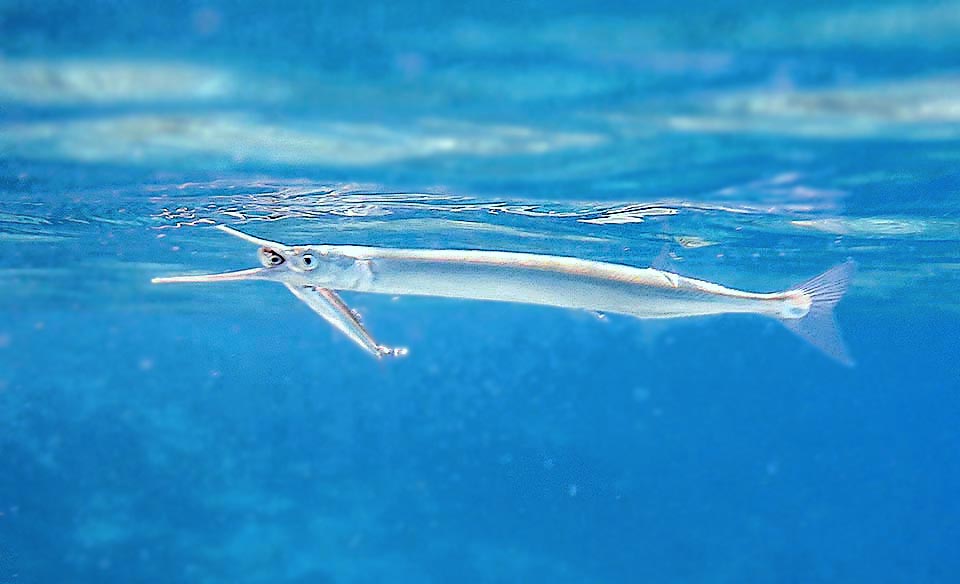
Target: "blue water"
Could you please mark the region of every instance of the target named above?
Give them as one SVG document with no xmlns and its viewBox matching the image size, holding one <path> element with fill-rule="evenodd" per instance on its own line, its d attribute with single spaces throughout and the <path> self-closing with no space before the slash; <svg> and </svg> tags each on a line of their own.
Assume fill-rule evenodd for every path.
<svg viewBox="0 0 960 584">
<path fill-rule="evenodd" d="M 0 2 L 0 584 L 132 583 L 950 583 L 960 581 L 960 43 L 960 2 L 588 2 L 575 0 L 455 5 L 400 0 L 374 3 L 146 2 Z M 273 241 L 506 250 L 555 254 L 644 266 L 665 255 L 680 273 L 753 291 L 783 290 L 851 257 L 859 270 L 836 315 L 856 364 L 852 369 L 832 361 L 770 319 L 738 315 L 662 323 L 531 306 L 343 293 L 381 343 L 410 347 L 407 358 L 376 362 L 274 283 L 158 287 L 151 277 L 252 267 L 257 249 L 209 227 L 220 222 Z"/>
</svg>

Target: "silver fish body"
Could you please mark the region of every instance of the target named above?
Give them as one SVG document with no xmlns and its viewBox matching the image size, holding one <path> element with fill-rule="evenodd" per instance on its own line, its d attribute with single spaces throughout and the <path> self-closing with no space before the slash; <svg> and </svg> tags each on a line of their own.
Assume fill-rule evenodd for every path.
<svg viewBox="0 0 960 584">
<path fill-rule="evenodd" d="M 852 364 L 833 317 L 833 309 L 844 294 L 855 269 L 851 260 L 789 290 L 770 293 L 747 292 L 653 268 L 644 268 L 558 256 L 496 251 L 379 248 L 375 247 L 319 245 L 292 246 L 253 237 L 222 225 L 219 229 L 260 246 L 259 257 L 262 267 L 219 274 L 154 278 L 153 283 L 217 282 L 243 280 L 268 280 L 282 283 L 296 296 L 361 347 L 376 356 L 406 354 L 406 349 L 394 349 L 378 344 L 335 291 L 441 297 L 534 304 L 628 315 L 646 319 L 678 318 L 729 313 L 753 313 L 775 318 L 825 353 L 846 364 Z"/>
<path fill-rule="evenodd" d="M 323 252 L 328 255 L 335 254 L 352 262 L 335 281 L 320 277 L 314 284 L 342 290 L 393 295 L 413 295 L 535 304 L 629 315 L 640 318 L 672 318 L 727 313 L 755 313 L 773 316 L 783 314 L 799 296 L 786 293 L 767 294 L 746 292 L 652 268 L 639 268 L 567 257 L 507 252 L 446 250 L 414 250 L 371 248 L 348 246 L 324 246 Z"/>
</svg>

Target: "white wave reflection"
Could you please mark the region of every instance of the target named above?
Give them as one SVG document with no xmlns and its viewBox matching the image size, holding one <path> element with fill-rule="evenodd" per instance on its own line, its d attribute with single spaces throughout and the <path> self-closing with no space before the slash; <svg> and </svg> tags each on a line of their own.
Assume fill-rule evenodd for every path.
<svg viewBox="0 0 960 584">
<path fill-rule="evenodd" d="M 852 87 L 811 90 L 796 90 L 740 92 L 718 96 L 699 113 L 667 117 L 666 124 L 670 129 L 686 132 L 715 133 L 758 133 L 828 139 L 895 137 L 899 139 L 930 140 L 956 139 L 960 134 L 960 77 L 938 77 Z"/>
<path fill-rule="evenodd" d="M 869 238 L 925 240 L 940 240 L 955 241 L 960 239 L 960 221 L 941 218 L 931 218 L 921 219 L 910 217 L 888 217 L 834 218 L 827 218 L 803 220 L 795 220 L 790 223 L 799 228 L 826 233 L 852 236 L 860 238 Z"/>
<path fill-rule="evenodd" d="M 346 166 L 365 166 L 446 155 L 477 157 L 544 154 L 562 150 L 595 147 L 605 142 L 605 138 L 597 134 L 546 131 L 524 126 L 490 125 L 435 119 L 411 123 L 401 127 L 345 122 L 318 122 L 297 127 L 265 122 L 248 115 L 215 113 L 203 115 L 147 114 L 51 122 L 9 124 L 0 135 L 0 149 L 7 154 L 28 158 L 99 162 L 153 163 L 173 160 L 197 164 L 197 155 L 228 162 L 252 162 L 279 164 L 312 164 Z"/>
<path fill-rule="evenodd" d="M 177 62 L 91 59 L 52 60 L 30 59 L 17 60 L 0 58 L 0 101 L 37 105 L 109 104 L 124 103 L 202 101 L 222 99 L 234 96 L 244 84 L 233 74 L 219 69 Z"/>
</svg>

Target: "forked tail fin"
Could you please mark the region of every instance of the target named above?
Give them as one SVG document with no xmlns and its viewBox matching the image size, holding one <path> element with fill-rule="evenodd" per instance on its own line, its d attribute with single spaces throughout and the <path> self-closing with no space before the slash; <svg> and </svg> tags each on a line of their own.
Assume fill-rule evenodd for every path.
<svg viewBox="0 0 960 584">
<path fill-rule="evenodd" d="M 853 366 L 854 362 L 850 356 L 842 338 L 834 316 L 834 308 L 844 295 L 855 272 L 855 264 L 853 260 L 849 260 L 793 288 L 806 294 L 810 301 L 810 306 L 806 315 L 798 319 L 782 318 L 781 322 L 789 329 L 829 356 L 847 366 Z"/>
</svg>

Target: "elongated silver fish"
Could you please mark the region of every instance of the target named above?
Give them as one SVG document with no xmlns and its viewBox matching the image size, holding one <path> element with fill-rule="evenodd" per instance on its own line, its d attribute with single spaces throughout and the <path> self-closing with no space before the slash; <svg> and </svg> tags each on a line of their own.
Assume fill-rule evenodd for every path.
<svg viewBox="0 0 960 584">
<path fill-rule="evenodd" d="M 847 365 L 852 363 L 835 323 L 833 309 L 845 292 L 855 267 L 851 260 L 789 290 L 771 293 L 746 292 L 654 268 L 643 268 L 565 257 L 522 253 L 487 251 L 395 249 L 372 247 L 328 245 L 289 245 L 257 238 L 222 225 L 216 228 L 259 246 L 261 267 L 226 273 L 153 278 L 153 283 L 179 283 L 266 280 L 283 283 L 293 294 L 365 350 L 377 357 L 406 354 L 406 349 L 389 348 L 377 342 L 336 292 L 342 290 L 394 295 L 416 295 L 526 303 L 621 314 L 647 319 L 675 318 L 730 313 L 750 313 L 773 317 L 828 355 Z"/>
</svg>

